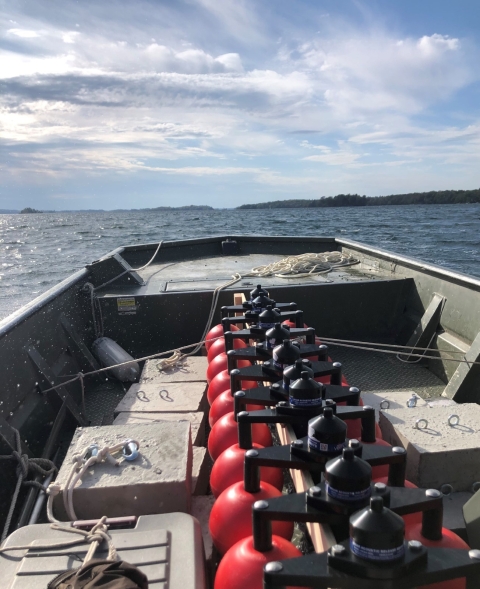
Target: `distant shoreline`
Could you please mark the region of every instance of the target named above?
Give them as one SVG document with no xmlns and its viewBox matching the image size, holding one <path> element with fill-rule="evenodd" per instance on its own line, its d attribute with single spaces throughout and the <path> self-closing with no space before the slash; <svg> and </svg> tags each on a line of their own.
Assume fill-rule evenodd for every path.
<svg viewBox="0 0 480 589">
<path fill-rule="evenodd" d="M 407 205 L 426 205 L 467 204 L 480 203 L 480 188 L 471 190 L 457 190 L 433 191 L 418 193 L 410 193 L 373 197 L 361 196 L 357 194 L 341 194 L 331 197 L 324 197 L 317 199 L 292 199 L 240 205 L 230 210 L 267 209 L 288 209 L 346 207 Z M 47 210 L 41 211 L 27 208 L 22 210 L 0 209 L 0 214 L 20 214 L 25 210 L 24 214 L 55 213 L 104 213 L 146 211 L 156 212 L 169 211 L 206 212 L 216 210 L 223 210 L 223 208 L 217 208 L 207 205 L 187 205 L 179 207 L 160 206 L 153 208 L 127 209 L 119 209 L 107 210 L 103 209 L 61 210 L 57 211 Z"/>
<path fill-rule="evenodd" d="M 373 197 L 361 196 L 357 194 L 342 194 L 332 197 L 325 197 L 318 199 L 293 199 L 281 201 L 273 201 L 262 203 L 242 205 L 236 208 L 241 210 L 252 209 L 275 209 L 349 207 L 405 205 L 464 204 L 480 203 L 480 189 L 472 190 L 459 190 L 433 191 L 421 193 L 412 193 Z"/>
</svg>

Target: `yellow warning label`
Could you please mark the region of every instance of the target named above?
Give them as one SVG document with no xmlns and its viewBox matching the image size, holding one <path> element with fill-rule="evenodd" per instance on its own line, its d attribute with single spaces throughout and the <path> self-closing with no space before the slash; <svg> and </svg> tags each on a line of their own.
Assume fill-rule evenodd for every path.
<svg viewBox="0 0 480 589">
<path fill-rule="evenodd" d="M 117 298 L 117 309 L 119 314 L 124 315 L 131 315 L 136 314 L 137 309 L 136 302 L 134 297 L 124 297 L 120 298 Z"/>
</svg>

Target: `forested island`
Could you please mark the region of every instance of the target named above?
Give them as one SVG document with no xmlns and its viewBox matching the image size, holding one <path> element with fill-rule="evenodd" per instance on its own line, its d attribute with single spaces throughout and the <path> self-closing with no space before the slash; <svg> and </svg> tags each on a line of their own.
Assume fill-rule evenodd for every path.
<svg viewBox="0 0 480 589">
<path fill-rule="evenodd" d="M 356 194 L 341 194 L 331 197 L 324 197 L 317 199 L 293 199 L 241 205 L 237 209 L 269 209 L 292 208 L 314 208 L 368 206 L 397 205 L 416 205 L 449 204 L 480 203 L 480 189 L 474 189 L 472 190 L 456 190 L 434 191 L 418 193 L 397 194 L 388 196 L 372 197 L 363 196 Z"/>
<path fill-rule="evenodd" d="M 44 212 L 30 207 L 26 207 L 20 211 L 20 214 L 34 214 L 41 213 Z"/>
</svg>

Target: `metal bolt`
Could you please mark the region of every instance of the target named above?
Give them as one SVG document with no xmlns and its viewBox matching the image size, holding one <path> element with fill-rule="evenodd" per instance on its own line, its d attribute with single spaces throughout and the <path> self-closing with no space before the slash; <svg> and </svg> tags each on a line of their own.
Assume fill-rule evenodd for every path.
<svg viewBox="0 0 480 589">
<path fill-rule="evenodd" d="M 281 389 L 280 388 L 280 387 L 279 383 L 275 383 L 271 385 L 271 388 L 275 390 Z"/>
<path fill-rule="evenodd" d="M 439 490 L 435 489 L 427 489 L 425 493 L 427 497 L 432 498 L 439 498 L 443 495 L 442 494 Z"/>
<path fill-rule="evenodd" d="M 352 448 L 356 449 L 356 448 L 360 447 L 360 443 L 359 440 L 355 439 L 350 439 L 349 442 L 349 447 Z"/>
<path fill-rule="evenodd" d="M 276 405 L 279 406 L 283 407 L 287 406 L 287 402 L 285 401 L 281 401 Z"/>
<path fill-rule="evenodd" d="M 362 411 L 369 411 L 373 410 L 373 407 L 368 405 L 364 405 L 362 409 L 364 410 Z"/>
<path fill-rule="evenodd" d="M 293 441 L 291 445 L 294 447 L 298 448 L 302 448 L 304 444 L 303 440 L 299 439 L 298 439 L 294 441 Z"/>
<path fill-rule="evenodd" d="M 376 482 L 374 486 L 376 492 L 380 494 L 385 493 L 387 489 L 387 485 L 383 483 L 380 482 Z"/>
<path fill-rule="evenodd" d="M 331 552 L 332 556 L 342 556 L 346 553 L 346 549 L 343 545 L 339 544 L 335 544 L 331 549 Z"/>
<path fill-rule="evenodd" d="M 265 573 L 266 572 L 271 573 L 279 572 L 283 570 L 283 565 L 278 561 L 272 561 L 274 562 L 267 563 L 264 568 Z"/>
<path fill-rule="evenodd" d="M 380 404 L 380 408 L 383 409 L 389 409 L 390 405 L 390 401 L 386 399 L 383 399 Z"/>
<path fill-rule="evenodd" d="M 422 549 L 423 545 L 420 541 L 412 540 L 408 542 L 408 547 L 411 551 L 415 552 L 419 552 Z"/>
<path fill-rule="evenodd" d="M 270 361 L 266 361 L 265 363 L 264 361 L 264 366 L 266 367 L 270 367 L 271 364 Z"/>
<path fill-rule="evenodd" d="M 470 558 L 476 560 L 480 560 L 480 550 L 476 549 L 473 549 L 468 552 Z"/>
<path fill-rule="evenodd" d="M 402 455 L 406 453 L 406 451 L 403 447 L 395 446 L 393 447 L 392 448 L 392 453 L 399 455 Z"/>
<path fill-rule="evenodd" d="M 314 486 L 309 489 L 309 494 L 312 496 L 317 497 L 321 495 L 321 488 L 317 486 Z"/>
<path fill-rule="evenodd" d="M 247 416 L 250 414 L 246 411 L 242 411 L 238 413 L 237 418 L 243 416 Z"/>
<path fill-rule="evenodd" d="M 254 449 L 251 449 L 247 451 L 245 455 L 250 458 L 253 458 L 258 456 L 259 455 L 258 451 Z"/>
<path fill-rule="evenodd" d="M 448 425 L 453 426 L 459 425 L 460 419 L 459 415 L 455 414 L 453 414 L 449 416 L 447 421 Z"/>
<path fill-rule="evenodd" d="M 334 368 L 341 368 L 342 366 L 343 365 L 339 362 L 334 362 L 333 365 Z"/>
<path fill-rule="evenodd" d="M 349 388 L 349 392 L 354 393 L 356 394 L 360 392 L 360 389 L 356 387 L 353 386 Z"/>
<path fill-rule="evenodd" d="M 426 429 L 428 426 L 428 420 L 423 418 L 419 419 L 417 419 L 415 423 L 414 428 L 419 429 Z"/>
<path fill-rule="evenodd" d="M 255 510 L 263 510 L 268 508 L 269 507 L 269 503 L 267 501 L 263 500 L 258 500 L 260 501 L 256 501 L 253 506 Z"/>
<path fill-rule="evenodd" d="M 239 391 L 235 392 L 234 396 L 237 397 L 245 397 L 246 395 L 245 391 L 241 390 L 243 391 Z"/>
<path fill-rule="evenodd" d="M 235 376 L 240 374 L 240 370 L 238 369 L 234 369 L 230 372 L 230 376 Z"/>
</svg>

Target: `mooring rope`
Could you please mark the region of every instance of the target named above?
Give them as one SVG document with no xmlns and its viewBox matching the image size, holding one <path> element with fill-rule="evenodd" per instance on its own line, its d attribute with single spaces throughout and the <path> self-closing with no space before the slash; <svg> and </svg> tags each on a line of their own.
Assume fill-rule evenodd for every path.
<svg viewBox="0 0 480 589">
<path fill-rule="evenodd" d="M 251 273 L 244 276 L 254 276 L 260 278 L 271 276 L 288 279 L 293 278 L 307 277 L 318 274 L 326 274 L 337 268 L 353 265 L 360 263 L 358 259 L 337 251 L 314 253 L 308 253 L 286 257 L 270 264 L 252 268 Z"/>
</svg>

